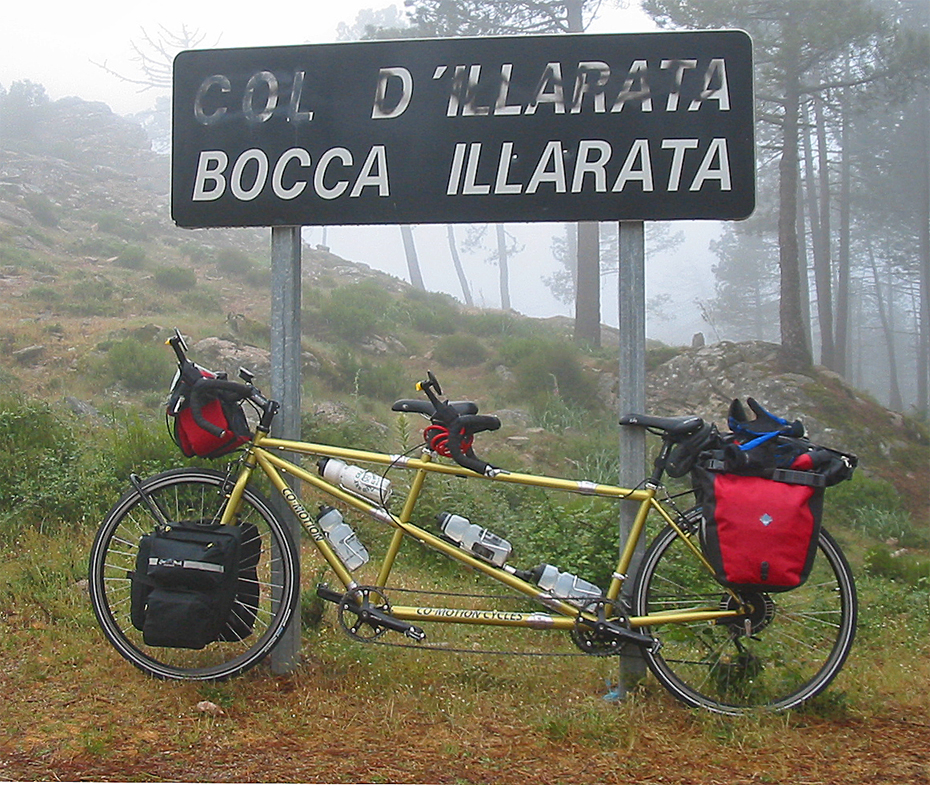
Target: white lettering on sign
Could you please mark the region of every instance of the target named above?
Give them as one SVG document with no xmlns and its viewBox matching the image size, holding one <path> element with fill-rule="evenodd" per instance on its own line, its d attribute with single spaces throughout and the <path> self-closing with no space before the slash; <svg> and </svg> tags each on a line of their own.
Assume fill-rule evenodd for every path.
<svg viewBox="0 0 930 785">
<path fill-rule="evenodd" d="M 516 158 L 514 141 L 502 142 L 499 150 L 486 149 L 481 142 L 459 143 L 454 146 L 446 195 L 482 195 L 533 194 L 546 188 L 556 193 L 578 193 L 589 191 L 597 193 L 622 192 L 630 183 L 638 183 L 641 192 L 655 191 L 655 170 L 653 159 L 657 156 L 670 156 L 668 180 L 658 186 L 668 193 L 680 191 L 685 161 L 699 155 L 700 163 L 687 187 L 690 192 L 700 191 L 706 184 L 715 183 L 720 191 L 730 191 L 732 187 L 727 139 L 714 137 L 701 152 L 699 139 L 663 139 L 658 145 L 658 150 L 652 150 L 648 139 L 635 139 L 618 165 L 613 146 L 606 140 L 580 140 L 573 155 L 567 155 L 560 141 L 549 141 L 535 157 L 535 165 L 525 184 L 512 180 L 512 163 Z M 493 181 L 481 182 L 480 171 L 495 172 Z M 566 166 L 566 160 L 575 162 Z"/>
<path fill-rule="evenodd" d="M 375 94 L 374 104 L 371 115 L 372 119 L 390 119 L 402 115 L 409 105 L 413 94 L 413 79 L 411 73 L 406 68 L 400 67 L 380 68 Z M 385 107 L 390 81 L 400 79 L 401 95 L 394 106 L 390 108 Z"/>
<path fill-rule="evenodd" d="M 239 201 L 253 201 L 269 187 L 275 196 L 284 200 L 294 199 L 304 193 L 309 186 L 314 194 L 322 199 L 333 200 L 349 191 L 349 198 L 358 198 L 371 188 L 375 189 L 379 197 L 388 197 L 390 193 L 387 153 L 384 145 L 374 145 L 369 150 L 363 163 L 356 170 L 352 153 L 344 147 L 332 148 L 321 154 L 314 169 L 309 151 L 298 147 L 288 149 L 279 156 L 272 166 L 265 152 L 255 147 L 240 153 L 229 170 L 229 158 L 223 150 L 211 150 L 201 151 L 194 181 L 192 198 L 196 203 L 219 200 L 227 190 Z"/>
<path fill-rule="evenodd" d="M 244 116 L 250 123 L 264 123 L 278 111 L 281 94 L 279 79 L 271 71 L 263 70 L 252 75 L 248 80 L 241 99 L 241 108 Z M 230 108 L 232 86 L 228 77 L 222 74 L 215 74 L 203 80 L 194 96 L 193 113 L 198 123 L 209 126 L 220 121 Z M 294 71 L 291 83 L 290 93 L 284 106 L 289 122 L 307 122 L 313 119 L 313 111 L 301 109 L 301 99 L 305 81 L 305 71 Z"/>
<path fill-rule="evenodd" d="M 512 103 L 510 95 L 514 69 L 513 63 L 502 63 L 497 71 L 490 71 L 478 64 L 457 64 L 450 71 L 447 65 L 436 66 L 431 79 L 438 80 L 450 73 L 452 77 L 446 109 L 446 117 L 534 116 L 544 105 L 551 105 L 552 114 L 578 114 L 588 110 L 598 114 L 622 112 L 627 104 L 637 102 L 641 112 L 654 112 L 654 90 L 649 78 L 649 62 L 643 58 L 632 61 L 625 71 L 613 71 L 608 63 L 601 61 L 579 61 L 575 67 L 574 80 L 566 83 L 562 72 L 568 72 L 565 64 L 555 61 L 546 64 L 525 104 Z M 659 107 L 667 112 L 679 112 L 682 87 L 689 82 L 692 96 L 697 88 L 692 80 L 703 79 L 699 96 L 688 103 L 687 111 L 697 111 L 705 101 L 716 101 L 718 111 L 729 111 L 730 104 L 725 62 L 724 58 L 711 58 L 702 73 L 697 59 L 663 59 L 659 61 L 659 70 L 671 72 L 671 82 L 664 104 Z M 477 95 L 483 79 L 498 87 L 493 105 L 478 103 Z"/>
</svg>

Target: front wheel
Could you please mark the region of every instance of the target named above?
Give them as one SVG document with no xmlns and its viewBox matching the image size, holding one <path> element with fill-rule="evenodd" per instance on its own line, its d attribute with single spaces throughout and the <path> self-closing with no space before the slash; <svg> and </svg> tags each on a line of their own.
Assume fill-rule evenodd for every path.
<svg viewBox="0 0 930 785">
<path fill-rule="evenodd" d="M 132 580 L 141 537 L 152 532 L 157 522 L 135 489 L 127 492 L 112 508 L 98 530 L 89 560 L 89 588 L 92 606 L 105 636 L 121 655 L 149 675 L 165 679 L 218 680 L 237 675 L 258 663 L 274 648 L 293 613 L 299 593 L 299 572 L 297 552 L 288 528 L 275 515 L 266 499 L 246 488 L 235 522 L 249 526 L 249 538 L 259 538 L 257 548 L 253 539 L 247 579 L 241 570 L 239 579 L 249 584 L 244 610 L 252 622 L 250 634 L 229 634 L 201 649 L 170 648 L 145 645 L 142 632 L 133 626 L 131 615 Z M 178 469 L 159 474 L 143 481 L 142 487 L 163 511 L 169 522 L 189 521 L 218 522 L 227 502 L 228 476 L 208 469 Z"/>
<path fill-rule="evenodd" d="M 645 629 L 663 642 L 658 652 L 643 652 L 651 671 L 673 695 L 689 705 L 736 716 L 753 709 L 785 710 L 795 707 L 823 691 L 841 669 L 852 646 L 856 626 L 857 602 L 853 575 L 837 543 L 826 531 L 821 530 L 816 558 L 807 582 L 797 589 L 785 593 L 743 592 L 741 599 L 753 612 L 739 619 L 685 624 L 670 623 Z M 707 608 L 730 609 L 738 604 L 714 579 L 675 530 L 669 526 L 658 535 L 645 554 L 632 593 L 633 616 Z"/>
</svg>

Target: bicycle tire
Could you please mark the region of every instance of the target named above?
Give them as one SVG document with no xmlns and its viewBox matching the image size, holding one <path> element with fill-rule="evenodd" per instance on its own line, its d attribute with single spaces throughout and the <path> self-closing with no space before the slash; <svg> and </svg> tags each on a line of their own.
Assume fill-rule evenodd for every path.
<svg viewBox="0 0 930 785">
<path fill-rule="evenodd" d="M 663 644 L 657 652 L 643 652 L 651 672 L 670 693 L 688 705 L 727 715 L 740 715 L 756 710 L 784 711 L 798 706 L 822 692 L 839 673 L 852 647 L 856 629 L 857 599 L 853 575 L 836 541 L 822 528 L 815 560 L 808 582 L 793 591 L 776 594 L 759 593 L 747 598 L 758 609 L 748 621 L 751 635 L 746 635 L 747 618 L 735 623 L 668 624 L 640 630 L 655 635 Z M 676 531 L 669 525 L 657 536 L 644 555 L 633 589 L 632 606 L 634 616 L 699 607 L 732 607 L 732 599 L 697 559 Z"/>
<path fill-rule="evenodd" d="M 134 570 L 140 538 L 155 528 L 156 520 L 136 491 L 131 489 L 114 505 L 98 529 L 89 558 L 89 592 L 95 614 L 105 636 L 121 655 L 147 674 L 162 679 L 214 681 L 226 679 L 239 674 L 256 665 L 273 649 L 293 616 L 299 595 L 299 567 L 297 550 L 287 526 L 281 522 L 263 496 L 247 488 L 237 517 L 239 522 L 253 524 L 261 540 L 261 557 L 258 564 L 258 600 L 252 633 L 241 640 L 219 640 L 197 650 L 148 646 L 130 619 L 131 574 Z M 185 468 L 160 473 L 141 482 L 145 492 L 156 501 L 170 520 L 219 520 L 226 501 L 227 475 L 208 469 Z"/>
</svg>

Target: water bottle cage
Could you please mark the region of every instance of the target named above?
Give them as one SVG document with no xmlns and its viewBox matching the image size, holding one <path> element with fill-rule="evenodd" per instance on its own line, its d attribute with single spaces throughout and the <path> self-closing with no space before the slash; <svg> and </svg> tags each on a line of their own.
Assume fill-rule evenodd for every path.
<svg viewBox="0 0 930 785">
<path fill-rule="evenodd" d="M 443 425 L 433 423 L 426 427 L 423 432 L 424 440 L 429 449 L 441 456 L 448 458 L 453 458 L 448 445 L 449 435 L 450 437 L 449 429 Z M 462 452 L 466 453 L 473 447 L 474 435 L 463 435 L 461 441 L 461 448 Z"/>
</svg>

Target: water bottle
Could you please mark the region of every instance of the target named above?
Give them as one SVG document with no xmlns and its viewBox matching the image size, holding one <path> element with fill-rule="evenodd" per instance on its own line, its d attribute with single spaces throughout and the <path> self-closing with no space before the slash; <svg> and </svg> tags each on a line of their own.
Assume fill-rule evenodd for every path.
<svg viewBox="0 0 930 785">
<path fill-rule="evenodd" d="M 458 515 L 442 512 L 435 517 L 440 525 L 445 536 L 461 548 L 498 567 L 502 567 L 511 554 L 512 550 L 510 543 L 502 538 Z"/>
<path fill-rule="evenodd" d="M 392 492 L 391 487 L 391 482 L 375 473 L 353 465 L 348 465 L 339 460 L 331 458 L 322 458 L 318 463 L 318 470 L 322 477 L 329 482 L 336 484 L 348 491 L 376 502 L 382 505 L 386 504 Z"/>
<path fill-rule="evenodd" d="M 340 511 L 330 506 L 320 506 L 317 522 L 326 534 L 327 540 L 333 549 L 350 571 L 357 569 L 369 561 L 369 554 L 353 530 L 344 520 Z"/>
<path fill-rule="evenodd" d="M 565 600 L 578 607 L 583 607 L 592 600 L 603 596 L 599 587 L 568 572 L 560 572 L 554 565 L 542 564 L 529 572 L 538 586 L 554 596 Z"/>
</svg>

